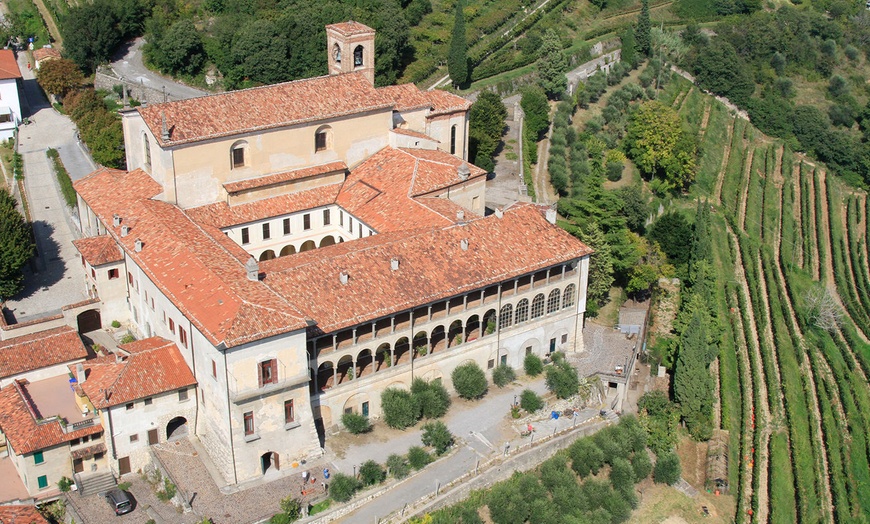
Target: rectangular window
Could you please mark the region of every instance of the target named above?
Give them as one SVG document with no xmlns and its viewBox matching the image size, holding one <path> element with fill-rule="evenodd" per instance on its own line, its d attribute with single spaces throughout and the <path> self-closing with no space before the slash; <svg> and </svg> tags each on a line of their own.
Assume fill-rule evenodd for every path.
<svg viewBox="0 0 870 524">
<path fill-rule="evenodd" d="M 150 305 L 153 312 L 155 309 L 155 301 L 153 297 L 152 296 L 150 300 Z"/>
<path fill-rule="evenodd" d="M 128 403 L 127 402 L 125 406 L 126 410 L 130 410 L 134 409 L 134 403 L 132 402 Z"/>
<path fill-rule="evenodd" d="M 96 273 L 94 268 L 91 268 L 91 274 L 93 279 L 96 279 Z"/>
<path fill-rule="evenodd" d="M 34 460 L 34 464 L 42 464 L 44 461 L 44 456 L 42 451 L 38 451 L 33 454 Z"/>
<path fill-rule="evenodd" d="M 175 324 L 173 319 L 169 318 L 169 329 L 170 331 L 174 336 L 175 332 Z"/>
<path fill-rule="evenodd" d="M 277 359 L 272 359 L 265 361 L 259 363 L 258 371 L 259 377 L 259 386 L 262 387 L 267 384 L 277 383 Z"/>
<path fill-rule="evenodd" d="M 133 275 L 130 273 L 128 273 L 128 281 L 129 285 L 133 286 Z"/>
<path fill-rule="evenodd" d="M 241 229 L 241 234 L 242 244 L 244 245 L 250 243 L 249 230 L 247 227 Z"/>
<path fill-rule="evenodd" d="M 488 360 L 487 369 L 493 369 L 494 367 L 494 359 L 490 359 Z"/>
<path fill-rule="evenodd" d="M 285 400 L 284 404 L 285 424 L 294 422 L 295 418 L 294 408 L 293 403 L 293 399 L 289 400 Z"/>
<path fill-rule="evenodd" d="M 187 334 L 185 330 L 180 326 L 179 327 L 179 339 L 182 345 L 186 348 L 188 347 L 187 338 Z"/>
<path fill-rule="evenodd" d="M 528 346 L 525 348 L 525 352 L 527 356 L 528 355 L 532 353 L 532 346 Z"/>
<path fill-rule="evenodd" d="M 567 343 L 568 336 L 567 334 L 563 334 L 561 338 L 561 343 L 563 344 Z"/>
<path fill-rule="evenodd" d="M 358 238 L 362 238 L 362 227 L 361 223 L 358 223 Z"/>
<path fill-rule="evenodd" d="M 44 489 L 48 487 L 48 483 L 47 476 L 43 475 L 44 476 L 39 476 L 37 480 L 38 482 L 38 488 L 40 489 Z"/>
<path fill-rule="evenodd" d="M 132 443 L 138 442 L 139 438 L 138 434 L 133 434 L 129 436 L 129 441 Z"/>
<path fill-rule="evenodd" d="M 254 417 L 253 412 L 244 412 L 244 432 L 245 436 L 254 434 Z"/>
<path fill-rule="evenodd" d="M 262 236 L 263 240 L 267 240 L 270 239 L 270 225 L 269 223 L 266 223 L 262 224 Z"/>
<path fill-rule="evenodd" d="M 288 236 L 291 232 L 290 224 L 290 220 L 289 218 L 285 218 L 284 220 L 283 218 L 283 234 Z"/>
<path fill-rule="evenodd" d="M 245 164 L 245 152 L 243 147 L 237 147 L 232 150 L 232 158 L 233 168 L 243 167 Z"/>
<path fill-rule="evenodd" d="M 212 372 L 213 378 L 216 378 L 217 374 L 216 361 L 214 360 L 211 361 Z"/>
<path fill-rule="evenodd" d="M 311 219 L 310 214 L 304 214 L 303 217 L 303 230 L 307 230 L 311 229 Z"/>
<path fill-rule="evenodd" d="M 186 388 L 178 391 L 178 397 L 179 401 L 184 401 L 188 400 L 188 389 Z"/>
<path fill-rule="evenodd" d="M 348 230 L 351 234 L 353 231 L 353 218 L 351 217 L 349 217 L 349 225 Z"/>
<path fill-rule="evenodd" d="M 144 399 L 144 405 L 147 406 L 152 405 L 153 403 L 153 398 L 149 397 Z"/>
<path fill-rule="evenodd" d="M 344 225 L 344 218 L 343 211 L 340 211 L 339 214 L 339 225 L 343 227 Z"/>
<path fill-rule="evenodd" d="M 326 150 L 327 146 L 327 132 L 318 132 L 315 136 L 315 148 L 316 152 L 322 151 Z"/>
<path fill-rule="evenodd" d="M 326 225 L 330 225 L 331 219 L 331 214 L 329 209 L 324 209 L 323 212 L 323 224 Z"/>
<path fill-rule="evenodd" d="M 119 278 L 119 271 L 116 267 L 116 269 L 112 269 L 108 270 L 108 279 L 112 280 L 115 279 Z"/>
</svg>

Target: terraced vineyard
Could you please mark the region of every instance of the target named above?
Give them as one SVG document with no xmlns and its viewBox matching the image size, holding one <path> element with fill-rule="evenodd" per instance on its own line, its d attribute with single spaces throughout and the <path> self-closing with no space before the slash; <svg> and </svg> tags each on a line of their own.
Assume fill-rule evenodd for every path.
<svg viewBox="0 0 870 524">
<path fill-rule="evenodd" d="M 818 522 L 850 522 L 870 518 L 870 342 L 870 253 L 869 200 L 866 194 L 849 188 L 827 173 L 825 167 L 792 151 L 783 143 L 764 136 L 744 120 L 731 117 L 727 109 L 681 79 L 673 82 L 662 99 L 677 108 L 687 124 L 698 132 L 701 152 L 697 188 L 714 206 L 715 253 L 722 286 L 718 304 L 728 322 L 718 364 L 719 423 L 731 436 L 730 474 L 739 522 L 809 523 Z"/>
</svg>

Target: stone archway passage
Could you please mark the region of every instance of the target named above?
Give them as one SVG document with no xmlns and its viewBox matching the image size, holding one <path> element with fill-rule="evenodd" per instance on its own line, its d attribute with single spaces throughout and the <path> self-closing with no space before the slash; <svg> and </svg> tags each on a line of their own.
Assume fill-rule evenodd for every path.
<svg viewBox="0 0 870 524">
<path fill-rule="evenodd" d="M 279 458 L 278 453 L 274 452 L 265 452 L 261 457 L 261 461 L 262 473 L 265 474 L 271 470 L 277 471 L 280 469 L 279 464 Z"/>
<path fill-rule="evenodd" d="M 101 329 L 101 317 L 99 309 L 92 309 L 80 313 L 77 317 L 77 325 L 79 333 L 85 333 Z"/>
<path fill-rule="evenodd" d="M 166 427 L 166 439 L 169 440 L 186 437 L 188 433 L 187 419 L 183 417 L 175 417 L 169 421 Z"/>
</svg>

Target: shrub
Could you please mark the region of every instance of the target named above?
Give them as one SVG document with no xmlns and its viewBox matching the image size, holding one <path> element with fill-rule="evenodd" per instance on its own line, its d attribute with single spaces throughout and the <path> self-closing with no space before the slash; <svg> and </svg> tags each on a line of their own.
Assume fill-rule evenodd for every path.
<svg viewBox="0 0 870 524">
<path fill-rule="evenodd" d="M 520 399 L 520 406 L 527 412 L 531 413 L 543 408 L 544 403 L 541 397 L 532 390 L 530 389 L 525 389 L 522 393 Z"/>
<path fill-rule="evenodd" d="M 654 468 L 654 479 L 656 483 L 662 483 L 672 485 L 679 480 L 681 473 L 681 467 L 679 458 L 674 452 L 668 452 L 659 456 Z"/>
<path fill-rule="evenodd" d="M 166 502 L 172 499 L 177 493 L 177 489 L 175 485 L 167 478 L 163 478 L 163 489 L 156 492 L 156 495 L 159 500 Z"/>
<path fill-rule="evenodd" d="M 302 506 L 300 501 L 290 496 L 288 496 L 281 500 L 280 504 L 281 512 L 270 519 L 270 524 L 277 524 L 285 522 L 293 522 L 299 519 L 302 513 Z"/>
<path fill-rule="evenodd" d="M 387 458 L 386 465 L 389 471 L 390 475 L 397 479 L 406 478 L 410 471 L 407 460 L 403 456 L 396 454 L 392 454 Z"/>
<path fill-rule="evenodd" d="M 329 486 L 329 496 L 333 499 L 339 502 L 345 502 L 351 499 L 356 492 L 361 487 L 360 483 L 356 478 L 340 473 L 335 473 Z"/>
<path fill-rule="evenodd" d="M 408 451 L 407 458 L 408 456 L 408 462 L 411 467 L 416 470 L 420 470 L 433 461 L 432 457 L 424 448 L 417 446 L 412 446 Z"/>
<path fill-rule="evenodd" d="M 454 439 L 452 434 L 444 423 L 440 421 L 428 422 L 423 426 L 422 441 L 424 445 L 434 448 L 437 455 L 443 455 L 452 444 Z"/>
<path fill-rule="evenodd" d="M 549 390 L 553 392 L 560 399 L 565 399 L 577 394 L 579 390 L 579 380 L 575 368 L 566 362 L 561 361 L 554 366 L 548 368 L 546 374 L 546 384 Z"/>
<path fill-rule="evenodd" d="M 71 479 L 65 476 L 59 480 L 57 484 L 60 491 L 65 493 L 69 491 L 73 483 Z"/>
<path fill-rule="evenodd" d="M 381 395 L 381 401 L 385 424 L 396 429 L 403 429 L 413 426 L 419 420 L 421 413 L 421 407 L 418 398 L 414 397 L 409 391 L 402 390 L 394 388 L 388 388 Z"/>
<path fill-rule="evenodd" d="M 422 379 L 418 378 L 413 381 L 411 388 L 411 392 L 413 396 L 417 398 L 421 409 L 421 413 L 423 417 L 432 419 L 442 417 L 447 411 L 451 403 L 450 396 L 447 390 L 440 381 L 427 382 Z"/>
<path fill-rule="evenodd" d="M 342 423 L 349 432 L 353 434 L 358 434 L 365 433 L 371 430 L 372 427 L 368 417 L 352 412 L 342 414 Z"/>
<path fill-rule="evenodd" d="M 635 452 L 631 459 L 631 464 L 634 471 L 635 482 L 638 482 L 648 477 L 652 471 L 652 464 L 648 452 L 645 450 Z"/>
<path fill-rule="evenodd" d="M 384 481 L 386 477 L 386 473 L 383 467 L 373 460 L 368 460 L 360 466 L 359 473 L 363 486 L 368 486 L 378 484 Z"/>
<path fill-rule="evenodd" d="M 574 442 L 568 449 L 572 468 L 578 476 L 584 477 L 597 474 L 605 459 L 604 453 L 595 443 L 591 438 L 583 438 Z"/>
<path fill-rule="evenodd" d="M 111 326 L 116 329 L 121 327 L 121 323 L 117 320 L 114 320 L 111 322 Z"/>
<path fill-rule="evenodd" d="M 543 361 L 536 354 L 530 353 L 525 356 L 524 363 L 524 369 L 526 374 L 533 377 L 540 375 L 543 371 Z"/>
<path fill-rule="evenodd" d="M 612 459 L 612 465 L 609 477 L 614 489 L 622 493 L 632 493 L 635 480 L 634 470 L 631 464 L 627 459 L 621 457 L 617 457 Z"/>
<path fill-rule="evenodd" d="M 451 376 L 454 387 L 460 397 L 467 399 L 476 399 L 481 397 L 486 393 L 488 384 L 485 374 L 481 368 L 475 362 L 469 362 L 458 367 L 454 370 Z"/>
<path fill-rule="evenodd" d="M 120 344 L 128 344 L 137 340 L 135 337 L 132 333 L 128 332 L 120 339 Z"/>
<path fill-rule="evenodd" d="M 506 364 L 501 364 L 493 370 L 493 382 L 497 387 L 502 388 L 517 378 L 513 368 Z"/>
</svg>

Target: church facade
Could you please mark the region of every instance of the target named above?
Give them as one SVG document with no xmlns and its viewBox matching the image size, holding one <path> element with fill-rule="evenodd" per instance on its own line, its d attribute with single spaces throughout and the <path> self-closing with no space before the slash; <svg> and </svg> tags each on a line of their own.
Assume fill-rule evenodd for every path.
<svg viewBox="0 0 870 524">
<path fill-rule="evenodd" d="M 103 322 L 126 321 L 144 338 L 159 337 L 175 343 L 196 381 L 188 423 L 228 483 L 241 483 L 320 454 L 323 439 L 347 411 L 380 417 L 380 392 L 389 387 L 408 388 L 414 378 L 441 379 L 449 388 L 452 369 L 470 360 L 489 370 L 503 362 L 519 368 L 528 352 L 542 355 L 557 350 L 580 351 L 590 249 L 555 225 L 555 211 L 533 204 L 517 204 L 485 214 L 486 172 L 467 162 L 469 101 L 443 91 L 421 91 L 413 85 L 374 88 L 374 30 L 354 21 L 326 26 L 329 74 L 321 77 L 133 109 L 122 113 L 128 170 L 100 169 L 75 184 L 82 230 L 86 238 L 77 242 L 87 271 L 87 290 L 99 301 Z M 113 469 L 130 457 L 109 456 Z"/>
</svg>

